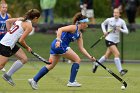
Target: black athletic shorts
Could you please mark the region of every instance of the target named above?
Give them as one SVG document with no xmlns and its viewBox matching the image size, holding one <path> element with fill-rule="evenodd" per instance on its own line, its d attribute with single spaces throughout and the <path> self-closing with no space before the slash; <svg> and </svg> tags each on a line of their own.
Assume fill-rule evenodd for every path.
<svg viewBox="0 0 140 93">
<path fill-rule="evenodd" d="M 116 45 L 116 47 L 118 43 L 115 43 L 111 41 L 105 40 L 106 46 L 109 47 L 113 45 Z"/>
<path fill-rule="evenodd" d="M 5 46 L 1 44 L 0 45 L 0 55 L 7 57 L 9 57 L 15 54 L 20 48 L 20 46 L 19 48 L 16 44 L 12 50 L 9 46 Z"/>
</svg>

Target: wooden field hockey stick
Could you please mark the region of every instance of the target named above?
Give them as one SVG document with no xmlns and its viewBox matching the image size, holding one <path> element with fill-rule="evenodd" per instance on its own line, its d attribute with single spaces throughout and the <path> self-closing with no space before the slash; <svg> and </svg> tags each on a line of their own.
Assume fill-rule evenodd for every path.
<svg viewBox="0 0 140 93">
<path fill-rule="evenodd" d="M 105 36 L 106 35 L 102 35 L 90 48 L 92 48 L 100 42 Z M 107 33 L 110 34 L 108 33 L 112 32 L 112 29 L 110 29 Z"/>
</svg>

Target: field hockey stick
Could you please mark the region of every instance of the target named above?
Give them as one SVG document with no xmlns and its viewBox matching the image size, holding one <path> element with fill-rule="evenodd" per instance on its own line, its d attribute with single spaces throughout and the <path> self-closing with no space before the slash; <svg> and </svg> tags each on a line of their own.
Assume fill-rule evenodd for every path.
<svg viewBox="0 0 140 93">
<path fill-rule="evenodd" d="M 31 52 L 32 56 L 33 55 L 41 61 L 47 64 L 52 64 L 50 62 L 46 60 L 38 54 L 32 51 Z M 19 42 L 17 43 L 24 48 Z"/>
<path fill-rule="evenodd" d="M 32 56 L 33 55 L 41 61 L 47 64 L 52 64 L 50 62 L 46 60 L 38 54 L 32 51 L 31 52 Z"/>
<path fill-rule="evenodd" d="M 92 48 L 102 40 L 105 36 L 106 35 L 102 35 L 90 48 Z M 106 33 L 108 34 L 113 30 L 111 29 Z"/>
<path fill-rule="evenodd" d="M 122 83 L 125 87 L 126 88 L 127 87 L 127 83 L 122 79 L 113 72 L 108 68 L 106 67 L 97 60 L 95 61 L 101 66 L 113 76 Z"/>
</svg>

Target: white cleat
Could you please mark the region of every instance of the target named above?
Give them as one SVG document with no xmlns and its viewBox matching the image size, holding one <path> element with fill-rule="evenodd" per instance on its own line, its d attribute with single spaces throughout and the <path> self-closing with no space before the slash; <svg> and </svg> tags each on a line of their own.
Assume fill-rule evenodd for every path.
<svg viewBox="0 0 140 93">
<path fill-rule="evenodd" d="M 75 81 L 75 82 L 70 83 L 72 82 L 68 82 L 67 86 L 70 87 L 81 87 L 82 84 L 79 84 L 79 83 Z"/>
<path fill-rule="evenodd" d="M 32 79 L 28 79 L 28 82 L 32 88 L 32 89 L 37 90 L 38 88 L 37 82 L 36 82 Z"/>
</svg>

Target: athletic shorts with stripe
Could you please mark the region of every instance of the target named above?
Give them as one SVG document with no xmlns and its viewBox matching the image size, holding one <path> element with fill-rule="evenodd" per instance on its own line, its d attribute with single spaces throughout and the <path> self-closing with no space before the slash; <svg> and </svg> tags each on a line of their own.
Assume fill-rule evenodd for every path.
<svg viewBox="0 0 140 93">
<path fill-rule="evenodd" d="M 16 44 L 12 50 L 9 46 L 5 46 L 1 44 L 0 45 L 0 55 L 7 57 L 9 57 L 15 54 L 20 48 L 20 46 L 19 48 Z"/>
</svg>

